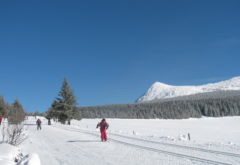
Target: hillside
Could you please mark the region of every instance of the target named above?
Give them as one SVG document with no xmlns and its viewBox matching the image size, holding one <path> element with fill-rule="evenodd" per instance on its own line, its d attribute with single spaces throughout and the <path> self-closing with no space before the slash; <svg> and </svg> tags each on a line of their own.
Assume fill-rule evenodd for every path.
<svg viewBox="0 0 240 165">
<path fill-rule="evenodd" d="M 195 94 L 212 92 L 219 91 L 225 91 L 240 90 L 240 77 L 236 77 L 229 80 L 219 82 L 215 83 L 205 84 L 207 85 L 193 86 L 174 86 L 158 82 L 154 83 L 147 91 L 144 95 L 139 98 L 138 98 L 136 102 L 142 102 L 149 101 L 157 99 L 161 99 L 170 98 L 181 96 L 191 95 Z"/>
<path fill-rule="evenodd" d="M 128 104 L 117 104 L 97 106 L 85 107 L 78 107 L 80 113 L 83 118 L 137 118 L 153 118 L 176 119 L 190 118 L 193 117 L 198 118 L 204 116 L 218 117 L 223 116 L 236 116 L 240 115 L 240 91 L 219 91 L 215 92 L 211 92 L 193 95 L 172 98 L 166 99 L 161 99 L 148 102 Z"/>
</svg>

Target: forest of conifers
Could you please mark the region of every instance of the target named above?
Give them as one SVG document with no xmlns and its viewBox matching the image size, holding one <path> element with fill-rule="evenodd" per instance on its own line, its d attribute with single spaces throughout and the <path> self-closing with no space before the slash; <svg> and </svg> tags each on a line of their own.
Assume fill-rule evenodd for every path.
<svg viewBox="0 0 240 165">
<path fill-rule="evenodd" d="M 97 106 L 79 107 L 78 109 L 81 114 L 81 118 L 132 118 L 149 119 L 153 118 L 174 119 L 181 119 L 195 117 L 193 118 L 198 118 L 204 116 L 216 117 L 225 116 L 240 116 L 240 91 L 216 91 L 218 92 L 213 92 L 194 95 L 180 97 L 168 99 L 156 100 L 149 102 L 138 103 L 128 104 L 117 104 Z"/>
</svg>

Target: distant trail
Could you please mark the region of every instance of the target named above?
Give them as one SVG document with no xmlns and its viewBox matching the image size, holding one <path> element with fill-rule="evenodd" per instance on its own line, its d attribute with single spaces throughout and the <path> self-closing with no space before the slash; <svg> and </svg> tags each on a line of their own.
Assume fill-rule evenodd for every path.
<svg viewBox="0 0 240 165">
<path fill-rule="evenodd" d="M 169 155 L 177 157 L 182 158 L 188 159 L 194 161 L 205 163 L 217 165 L 230 165 L 229 163 L 219 162 L 221 161 L 216 161 L 198 157 L 196 156 L 191 156 L 186 154 L 178 153 L 173 152 L 160 149 L 158 149 L 151 147 L 144 146 L 116 139 L 117 138 L 110 138 L 111 141 L 121 144 L 137 148 L 141 149 Z M 226 156 L 230 156 L 239 157 L 240 155 L 232 153 L 217 151 L 210 150 L 212 152 L 209 152 L 209 150 L 198 148 L 185 146 L 171 144 L 165 143 L 157 142 L 135 138 L 130 137 L 116 134 L 110 133 L 110 135 L 116 136 L 121 138 L 128 139 L 135 141 L 140 141 L 145 142 L 158 144 L 170 146 L 176 148 L 178 148 L 194 150 L 202 152 L 205 152 L 213 154 L 220 154 Z M 74 131 L 82 133 L 87 134 L 94 136 L 99 137 L 99 134 L 94 133 L 89 131 L 76 128 L 68 128 L 60 127 L 55 125 L 54 127 L 71 131 Z"/>
</svg>

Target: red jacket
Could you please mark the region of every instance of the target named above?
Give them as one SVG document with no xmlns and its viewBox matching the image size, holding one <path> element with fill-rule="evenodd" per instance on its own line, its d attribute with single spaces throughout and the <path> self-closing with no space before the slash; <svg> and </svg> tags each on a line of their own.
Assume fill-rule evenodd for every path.
<svg viewBox="0 0 240 165">
<path fill-rule="evenodd" d="M 107 129 L 108 129 L 109 126 L 107 122 L 101 122 L 97 124 L 97 128 L 100 127 L 100 130 L 101 132 Z"/>
</svg>

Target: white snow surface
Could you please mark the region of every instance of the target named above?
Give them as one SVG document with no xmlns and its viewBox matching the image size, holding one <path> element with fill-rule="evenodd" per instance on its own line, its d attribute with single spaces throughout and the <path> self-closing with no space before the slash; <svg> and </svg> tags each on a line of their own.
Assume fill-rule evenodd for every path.
<svg viewBox="0 0 240 165">
<path fill-rule="evenodd" d="M 17 147 L 15 147 L 9 144 L 3 143 L 1 144 L 0 145 L 0 165 L 15 165 L 15 162 L 14 162 L 16 158 L 18 158 L 21 153 L 20 149 Z"/>
<path fill-rule="evenodd" d="M 80 121 L 72 120 L 70 126 L 52 122 L 51 126 L 47 126 L 47 120 L 41 118 L 43 122 L 42 130 L 38 131 L 35 124 L 36 119 L 30 116 L 26 123 L 26 128 L 30 137 L 20 145 L 23 153 L 37 153 L 41 161 L 42 165 L 76 165 L 80 164 L 89 165 L 130 165 L 166 165 L 181 165 L 218 164 L 240 164 L 240 117 L 207 118 L 176 120 L 150 119 L 106 119 L 110 126 L 107 132 L 109 138 L 107 142 L 101 142 L 99 132 L 95 125 L 102 119 L 84 119 Z M 190 133 L 190 140 L 188 140 L 188 133 Z"/>
<path fill-rule="evenodd" d="M 189 95 L 201 93 L 212 92 L 222 90 L 224 91 L 229 90 L 240 90 L 240 77 L 235 77 L 231 79 L 215 83 L 205 84 L 207 85 L 193 86 L 174 86 L 166 84 L 160 82 L 156 82 L 148 89 L 146 93 L 137 100 L 137 102 L 152 101 L 150 100 L 160 99 L 171 98 L 180 96 L 184 96 Z"/>
<path fill-rule="evenodd" d="M 23 156 L 23 155 L 20 148 L 6 143 L 1 143 L 0 146 L 0 165 L 34 165 L 41 165 L 40 160 L 38 154 L 34 153 Z"/>
<path fill-rule="evenodd" d="M 16 165 L 41 165 L 41 162 L 39 157 L 38 154 L 34 153 L 30 154 L 29 154 L 22 158 L 22 160 Z"/>
<path fill-rule="evenodd" d="M 0 165 L 41 165 L 40 159 L 37 153 L 32 153 L 24 155 L 20 147 L 11 145 L 6 142 L 6 139 L 8 135 L 7 127 L 9 127 L 11 127 L 11 125 L 9 126 L 8 123 L 7 119 L 4 119 L 1 125 L 0 126 Z M 26 133 L 32 133 L 27 130 L 26 131 L 25 133 L 25 128 L 21 136 L 25 138 L 27 136 Z"/>
</svg>

